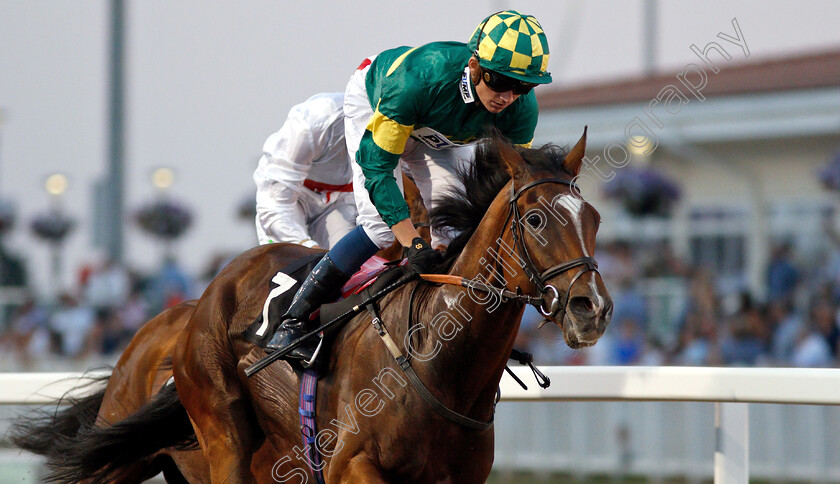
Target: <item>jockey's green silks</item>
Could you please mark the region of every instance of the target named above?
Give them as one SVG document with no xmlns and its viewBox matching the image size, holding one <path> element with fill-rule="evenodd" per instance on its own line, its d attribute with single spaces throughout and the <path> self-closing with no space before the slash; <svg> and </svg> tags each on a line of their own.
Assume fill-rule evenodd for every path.
<svg viewBox="0 0 840 484">
<path fill-rule="evenodd" d="M 500 113 L 493 114 L 482 107 L 476 95 L 467 67 L 471 54 L 465 43 L 455 42 L 434 42 L 417 48 L 401 47 L 383 52 L 374 59 L 366 77 L 366 88 L 371 107 L 374 112 L 361 141 L 357 160 L 366 178 L 365 187 L 385 223 L 389 226 L 409 217 L 410 213 L 393 175 L 409 136 L 438 150 L 471 142 L 486 132 L 488 127 L 494 127 L 515 144 L 530 146 L 539 114 L 534 91 L 520 97 Z"/>
</svg>

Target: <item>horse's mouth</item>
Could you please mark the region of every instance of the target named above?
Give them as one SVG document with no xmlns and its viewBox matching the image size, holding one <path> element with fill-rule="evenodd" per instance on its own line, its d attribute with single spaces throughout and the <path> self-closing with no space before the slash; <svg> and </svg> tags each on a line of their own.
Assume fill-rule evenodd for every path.
<svg viewBox="0 0 840 484">
<path fill-rule="evenodd" d="M 575 337 L 576 338 L 566 338 L 566 344 L 572 349 L 578 349 L 590 347 L 594 345 L 597 341 L 597 339 L 591 341 L 581 340 Z"/>
<path fill-rule="evenodd" d="M 578 328 L 579 326 L 572 316 L 567 314 L 562 327 L 563 331 L 564 339 L 568 347 L 575 349 L 586 348 L 595 345 L 602 335 L 604 333 L 600 333 L 596 330 L 587 331 L 583 334 Z"/>
</svg>

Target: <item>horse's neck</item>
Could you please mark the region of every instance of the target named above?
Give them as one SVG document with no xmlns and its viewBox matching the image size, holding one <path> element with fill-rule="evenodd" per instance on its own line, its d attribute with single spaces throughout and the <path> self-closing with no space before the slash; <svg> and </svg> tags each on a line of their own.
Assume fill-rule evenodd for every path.
<svg viewBox="0 0 840 484">
<path fill-rule="evenodd" d="M 457 330 L 451 340 L 441 342 L 444 346 L 428 364 L 438 368 L 433 373 L 442 379 L 441 386 L 451 385 L 457 407 L 466 412 L 474 412 L 474 418 L 487 417 L 492 408 L 492 401 L 516 336 L 524 307 L 516 301 L 501 302 L 499 297 L 476 291 L 469 291 L 451 286 L 442 286 L 429 298 L 427 307 L 433 311 L 425 311 L 430 317 L 424 322 L 430 334 L 434 332 L 448 336 L 450 331 L 438 329 L 447 323 L 450 330 Z M 507 212 L 505 197 L 500 195 L 493 203 L 477 229 L 451 269 L 450 274 L 512 289 L 518 286 L 529 286 L 521 270 L 509 232 L 504 230 Z M 453 385 L 452 372 L 459 374 Z M 500 193 L 507 194 L 507 188 Z"/>
</svg>

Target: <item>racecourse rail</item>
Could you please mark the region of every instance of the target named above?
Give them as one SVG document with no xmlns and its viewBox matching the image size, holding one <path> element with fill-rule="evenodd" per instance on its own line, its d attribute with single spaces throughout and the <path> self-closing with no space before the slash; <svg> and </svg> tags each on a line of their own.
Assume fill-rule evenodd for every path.
<svg viewBox="0 0 840 484">
<path fill-rule="evenodd" d="M 745 484 L 749 482 L 749 403 L 766 403 L 816 405 L 840 405 L 840 369 L 677 367 L 575 367 L 546 367 L 542 369 L 553 383 L 547 390 L 537 387 L 528 367 L 512 368 L 529 387 L 526 391 L 506 375 L 501 382 L 502 399 L 508 401 L 684 401 L 715 402 L 715 434 L 714 484 Z M 44 404 L 62 396 L 79 383 L 80 373 L 0 373 L 0 404 Z M 88 377 L 103 373 L 88 373 Z"/>
</svg>

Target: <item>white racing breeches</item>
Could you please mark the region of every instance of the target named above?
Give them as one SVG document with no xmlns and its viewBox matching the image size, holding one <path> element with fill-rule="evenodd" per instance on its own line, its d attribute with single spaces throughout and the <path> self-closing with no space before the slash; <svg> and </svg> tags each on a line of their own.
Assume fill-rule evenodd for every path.
<svg viewBox="0 0 840 484">
<path fill-rule="evenodd" d="M 340 239 L 354 228 L 356 224 L 356 208 L 353 193 L 347 192 L 330 192 L 329 197 L 329 202 L 325 202 L 325 195 L 313 193 L 305 190 L 296 203 L 299 210 L 292 211 L 288 216 L 296 217 L 293 224 L 307 229 L 310 238 L 321 248 L 328 249 L 335 245 Z M 268 235 L 257 217 L 256 222 L 256 229 L 260 245 L 272 242 L 291 242 L 311 246 L 307 241 L 293 240 L 287 237 L 279 237 Z"/>
</svg>

